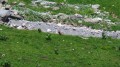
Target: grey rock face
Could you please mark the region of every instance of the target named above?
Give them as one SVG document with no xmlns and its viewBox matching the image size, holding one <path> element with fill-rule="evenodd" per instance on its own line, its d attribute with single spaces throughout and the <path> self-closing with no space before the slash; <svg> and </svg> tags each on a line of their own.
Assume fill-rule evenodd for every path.
<svg viewBox="0 0 120 67">
<path fill-rule="evenodd" d="M 70 15 L 69 18 L 72 19 L 83 19 L 84 17 L 82 15 L 78 14 L 73 14 L 75 15 Z"/>
<path fill-rule="evenodd" d="M 0 3 L 4 4 L 8 2 L 8 0 L 0 0 Z"/>
<path fill-rule="evenodd" d="M 4 10 L 0 9 L 0 17 L 10 16 L 11 15 L 11 11 L 9 10 Z"/>
<path fill-rule="evenodd" d="M 106 31 L 105 34 L 106 36 L 114 38 L 120 39 L 120 31 L 115 31 L 117 32 L 113 31 Z"/>
<path fill-rule="evenodd" d="M 0 10 L 0 20 L 2 20 L 4 22 L 9 22 L 9 16 L 11 15 L 11 11 L 9 10 Z"/>
<path fill-rule="evenodd" d="M 54 20 L 53 21 L 52 22 L 52 23 L 47 22 L 46 23 L 42 22 L 32 22 L 24 20 L 11 20 L 7 23 L 6 24 L 11 27 L 13 27 L 19 29 L 37 30 L 39 29 L 44 32 L 54 33 L 58 34 L 62 35 L 60 34 L 69 35 L 77 36 L 92 37 L 103 37 L 102 34 L 104 31 L 100 30 L 93 29 L 86 27 L 76 27 L 69 25 L 65 25 L 65 24 L 63 25 L 59 23 L 57 25 L 57 23 L 53 23 L 53 22 L 54 21 L 56 22 L 56 20 L 61 19 L 59 20 L 72 19 L 76 19 L 74 20 L 78 19 L 80 24 L 81 22 L 82 24 L 82 20 L 84 20 L 86 22 L 97 23 L 102 21 L 103 19 L 98 17 L 96 18 L 88 18 L 88 17 L 86 18 L 79 14 L 69 15 L 62 13 L 57 14 L 55 15 L 51 15 L 51 13 L 40 13 L 34 12 L 34 14 L 38 14 L 44 16 L 46 15 L 50 17 L 50 19 Z M 4 20 L 8 19 L 9 18 L 17 19 L 21 19 L 22 17 L 18 15 L 18 12 L 13 10 L 6 10 L 0 9 L 0 18 Z M 57 2 L 52 2 L 41 0 L 34 0 L 33 3 L 34 4 L 40 4 L 47 8 L 51 7 L 49 6 L 51 5 L 55 5 L 56 3 Z M 105 32 L 105 36 L 111 37 L 114 38 L 119 38 L 120 40 L 120 31 L 115 31 L 117 32 L 113 31 L 111 32 L 109 31 L 105 31 Z M 94 11 L 95 12 L 99 12 L 99 9 L 100 5 L 96 4 L 98 5 L 92 5 L 92 7 Z M 79 6 L 69 5 L 67 6 L 71 7 L 75 7 L 76 10 L 79 10 L 80 8 Z M 57 7 L 53 7 L 53 10 L 58 10 L 61 8 Z M 23 3 L 19 3 L 19 6 L 25 6 L 25 4 Z M 110 20 L 106 20 L 106 22 L 111 22 Z M 3 0 L 0 1 L 0 2 L 3 1 Z M 1 5 L 2 7 L 2 4 Z"/>
<path fill-rule="evenodd" d="M 85 27 L 75 27 L 68 25 L 63 25 L 52 23 L 37 22 L 31 22 L 22 20 L 18 21 L 12 20 L 7 24 L 12 27 L 18 26 L 16 27 L 19 29 L 25 29 L 26 26 L 26 29 L 33 30 L 41 29 L 43 32 L 57 33 L 58 35 L 58 31 L 65 35 L 72 35 L 77 36 L 92 37 L 102 37 L 102 31 L 100 30 L 96 30 Z"/>
<path fill-rule="evenodd" d="M 58 24 L 54 23 L 50 23 L 38 22 L 32 22 L 24 20 L 18 20 L 20 21 L 16 20 L 12 20 L 8 23 L 7 24 L 8 26 L 13 27 L 18 29 L 22 29 L 35 30 L 41 29 L 41 31 L 46 32 L 52 33 L 59 34 L 59 32 L 65 35 L 81 36 L 86 37 L 98 37 L 102 38 L 102 34 L 104 31 L 105 35 L 105 36 L 115 38 L 120 39 L 120 31 L 115 31 L 117 32 L 113 31 L 106 31 L 93 29 L 86 27 L 74 27 L 70 25 L 61 25 L 60 23 Z"/>
<path fill-rule="evenodd" d="M 9 20 L 9 18 L 16 19 L 21 19 L 23 18 L 19 15 L 18 15 L 17 11 L 9 10 L 0 9 L 0 17 L 3 22 L 8 22 Z"/>
</svg>

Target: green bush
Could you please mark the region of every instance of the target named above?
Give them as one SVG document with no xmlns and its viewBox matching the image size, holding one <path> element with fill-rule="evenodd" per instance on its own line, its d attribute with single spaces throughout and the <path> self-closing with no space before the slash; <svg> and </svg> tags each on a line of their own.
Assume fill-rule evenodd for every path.
<svg viewBox="0 0 120 67">
<path fill-rule="evenodd" d="M 104 31 L 103 31 L 102 35 L 102 39 L 106 39 L 107 38 Z"/>
<path fill-rule="evenodd" d="M 2 62 L 0 67 L 2 66 L 3 67 L 11 67 L 11 63 L 6 61 L 4 62 Z"/>
<path fill-rule="evenodd" d="M 7 36 L 1 35 L 0 36 L 0 41 L 5 41 L 9 38 Z"/>
<path fill-rule="evenodd" d="M 51 40 L 51 36 L 52 35 L 48 34 L 47 33 L 46 40 Z"/>
</svg>

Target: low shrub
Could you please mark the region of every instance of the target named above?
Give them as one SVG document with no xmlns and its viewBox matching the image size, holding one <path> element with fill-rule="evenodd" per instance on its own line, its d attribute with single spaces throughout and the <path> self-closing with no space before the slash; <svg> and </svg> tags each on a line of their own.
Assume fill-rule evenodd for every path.
<svg viewBox="0 0 120 67">
<path fill-rule="evenodd" d="M 3 67 L 11 67 L 11 63 L 9 62 L 2 62 L 0 67 L 2 66 Z"/>
<path fill-rule="evenodd" d="M 102 35 L 102 39 L 106 39 L 107 38 L 104 31 L 103 31 Z"/>
<path fill-rule="evenodd" d="M 5 41 L 9 38 L 7 36 L 1 35 L 0 36 L 0 41 Z"/>
<path fill-rule="evenodd" d="M 51 40 L 51 36 L 52 35 L 48 34 L 47 33 L 46 40 Z"/>
</svg>

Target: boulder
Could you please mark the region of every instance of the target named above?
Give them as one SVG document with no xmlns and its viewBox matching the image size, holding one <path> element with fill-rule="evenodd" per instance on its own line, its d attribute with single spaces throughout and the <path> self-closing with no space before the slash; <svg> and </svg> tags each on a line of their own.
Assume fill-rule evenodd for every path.
<svg viewBox="0 0 120 67">
<path fill-rule="evenodd" d="M 10 10 L 12 11 L 10 17 L 11 18 L 20 20 L 24 18 L 23 17 L 19 15 L 18 11 L 16 10 Z"/>
<path fill-rule="evenodd" d="M 57 2 L 52 2 L 46 1 L 42 1 L 40 4 L 44 6 L 53 5 L 57 4 L 55 3 Z"/>
<path fill-rule="evenodd" d="M 21 26 L 18 26 L 17 29 L 25 29 Z"/>
<path fill-rule="evenodd" d="M 86 22 L 97 23 L 102 21 L 102 18 L 87 18 L 83 20 Z"/>
<path fill-rule="evenodd" d="M 47 29 L 47 32 L 51 32 L 52 30 L 51 29 Z"/>
<path fill-rule="evenodd" d="M 83 16 L 79 14 L 73 14 L 75 15 L 70 15 L 69 18 L 72 19 L 79 19 L 83 18 Z"/>
<path fill-rule="evenodd" d="M 50 6 L 42 6 L 45 8 L 50 8 Z"/>
<path fill-rule="evenodd" d="M 6 5 L 5 8 L 5 10 L 10 10 L 11 9 L 11 5 Z"/>
<path fill-rule="evenodd" d="M 52 7 L 53 10 L 59 10 L 61 8 L 57 7 Z"/>
<path fill-rule="evenodd" d="M 92 5 L 93 10 L 94 9 L 97 9 L 101 6 L 98 4 L 94 4 L 96 5 Z"/>
<path fill-rule="evenodd" d="M 16 5 L 18 3 L 15 1 L 11 3 L 13 4 L 11 5 Z"/>
<path fill-rule="evenodd" d="M 25 5 L 25 4 L 21 2 L 18 4 L 20 7 L 24 7 Z"/>
<path fill-rule="evenodd" d="M 22 18 L 16 11 L 10 10 L 5 10 L 1 9 L 0 12 L 0 17 L 3 22 L 9 22 L 9 18 L 21 20 L 19 19 L 23 19 Z"/>
<path fill-rule="evenodd" d="M 7 0 L 0 0 L 0 3 L 4 5 L 5 4 L 9 1 Z"/>
<path fill-rule="evenodd" d="M 0 10 L 3 6 L 0 2 Z"/>
<path fill-rule="evenodd" d="M 10 10 L 6 10 L 0 9 L 0 17 L 10 16 L 11 15 L 11 11 Z"/>
<path fill-rule="evenodd" d="M 93 9 L 95 13 L 99 13 L 99 9 L 100 5 L 98 4 L 94 4 L 96 5 L 92 5 L 92 9 Z"/>
<path fill-rule="evenodd" d="M 56 18 L 62 19 L 63 19 L 63 20 L 68 18 L 69 16 L 63 13 L 60 13 L 56 15 L 58 17 Z"/>
</svg>

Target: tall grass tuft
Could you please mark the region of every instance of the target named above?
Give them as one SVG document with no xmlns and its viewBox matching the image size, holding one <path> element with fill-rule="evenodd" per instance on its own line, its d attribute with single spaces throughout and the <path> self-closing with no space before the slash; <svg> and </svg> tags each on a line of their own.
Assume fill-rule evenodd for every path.
<svg viewBox="0 0 120 67">
<path fill-rule="evenodd" d="M 48 41 L 52 40 L 51 35 L 52 34 L 47 34 L 46 36 L 46 40 L 50 40 Z"/>
<path fill-rule="evenodd" d="M 5 41 L 9 38 L 7 36 L 1 35 L 0 36 L 0 41 Z"/>
</svg>

